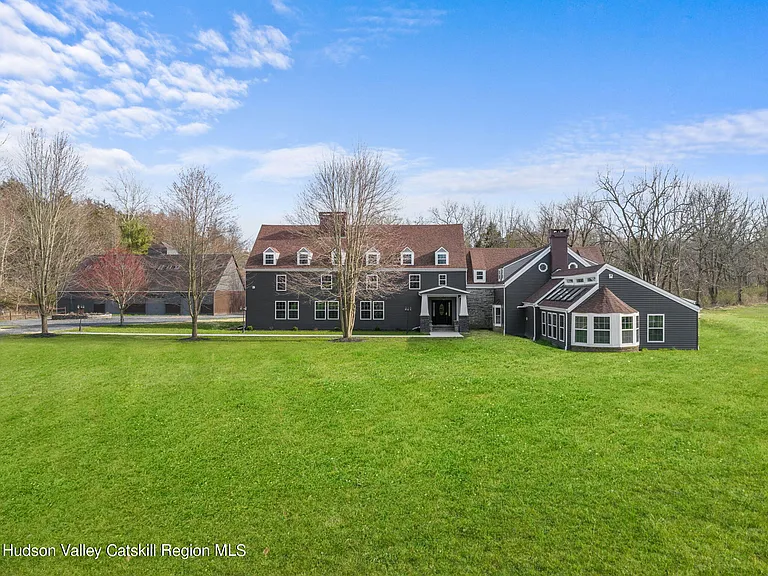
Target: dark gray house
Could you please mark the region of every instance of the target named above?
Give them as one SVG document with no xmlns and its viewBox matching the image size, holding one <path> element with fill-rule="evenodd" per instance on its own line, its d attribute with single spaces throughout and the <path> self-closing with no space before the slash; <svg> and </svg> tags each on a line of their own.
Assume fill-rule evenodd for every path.
<svg viewBox="0 0 768 576">
<path fill-rule="evenodd" d="M 146 280 L 146 291 L 127 309 L 128 314 L 166 315 L 189 315 L 189 310 L 186 294 L 187 290 L 187 275 L 185 271 L 185 257 L 166 244 L 154 244 L 141 260 Z M 240 270 L 232 254 L 212 254 L 205 257 L 213 260 L 211 271 L 213 289 L 205 297 L 201 310 L 202 314 L 219 315 L 240 313 L 244 304 L 244 286 Z M 81 262 L 63 292 L 58 295 L 57 308 L 60 313 L 75 312 L 81 305 L 87 313 L 108 313 L 119 314 L 119 310 L 114 301 L 110 300 L 108 294 L 100 292 L 98 287 L 89 285 L 87 270 L 99 256 L 89 256 Z"/>
<path fill-rule="evenodd" d="M 378 254 L 372 250 L 370 256 L 397 263 L 389 272 L 403 288 L 385 297 L 369 299 L 363 297 L 356 303 L 356 328 L 360 330 L 453 330 L 468 331 L 466 251 L 462 225 L 390 225 L 390 232 L 398 240 L 393 254 Z M 255 329 L 334 329 L 340 325 L 338 301 L 330 295 L 334 280 L 331 268 L 315 246 L 307 245 L 307 235 L 296 225 L 262 225 L 246 265 L 246 282 L 247 324 Z M 310 295 L 304 287 L 297 289 L 294 275 L 308 277 L 317 285 Z"/>
<path fill-rule="evenodd" d="M 490 329 L 535 340 L 546 340 L 563 349 L 586 350 L 636 350 L 642 348 L 698 349 L 698 306 L 605 263 L 598 247 L 570 248 L 567 244 L 568 230 L 552 230 L 549 245 L 538 248 L 465 248 L 462 225 L 399 225 L 393 228 L 399 241 L 396 274 L 400 274 L 402 289 L 378 300 L 360 299 L 356 304 L 356 328 L 363 329 L 434 331 L 444 329 L 466 332 L 471 329 Z M 333 284 L 332 271 L 325 265 L 297 227 L 285 225 L 262 225 L 246 266 L 247 324 L 256 329 L 333 329 L 339 326 L 339 305 L 325 288 Z M 293 274 L 311 275 L 317 282 L 317 290 L 310 294 L 291 287 Z"/>
</svg>

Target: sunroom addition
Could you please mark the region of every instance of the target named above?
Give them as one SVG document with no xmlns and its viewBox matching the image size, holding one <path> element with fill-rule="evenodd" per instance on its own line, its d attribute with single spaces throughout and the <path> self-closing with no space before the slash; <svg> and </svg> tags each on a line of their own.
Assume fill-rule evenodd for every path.
<svg viewBox="0 0 768 576">
<path fill-rule="evenodd" d="M 601 287 L 590 297 L 573 311 L 571 326 L 571 340 L 573 349 L 586 348 L 623 350 L 639 349 L 639 312 L 625 303 L 607 288 Z"/>
</svg>

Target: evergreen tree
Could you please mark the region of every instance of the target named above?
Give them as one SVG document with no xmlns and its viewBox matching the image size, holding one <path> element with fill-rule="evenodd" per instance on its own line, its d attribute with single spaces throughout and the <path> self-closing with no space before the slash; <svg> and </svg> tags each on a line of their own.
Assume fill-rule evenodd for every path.
<svg viewBox="0 0 768 576">
<path fill-rule="evenodd" d="M 136 218 L 129 218 L 120 224 L 121 245 L 127 250 L 134 254 L 146 254 L 152 242 L 152 235 L 148 228 Z"/>
</svg>

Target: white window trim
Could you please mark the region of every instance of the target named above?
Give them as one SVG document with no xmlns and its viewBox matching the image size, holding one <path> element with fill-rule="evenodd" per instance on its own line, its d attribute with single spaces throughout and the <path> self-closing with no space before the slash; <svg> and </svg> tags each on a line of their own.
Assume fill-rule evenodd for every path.
<svg viewBox="0 0 768 576">
<path fill-rule="evenodd" d="M 435 251 L 435 265 L 444 266 L 449 265 L 449 252 L 445 248 L 441 247 Z M 441 264 L 439 261 L 439 255 L 443 254 L 445 255 L 445 262 Z"/>
<path fill-rule="evenodd" d="M 563 313 L 558 313 L 558 340 L 562 342 L 566 342 L 566 319 L 565 321 L 566 315 Z"/>
<path fill-rule="evenodd" d="M 312 252 L 305 248 L 301 248 L 297 253 L 296 259 L 297 265 L 302 266 L 306 266 L 311 265 L 312 256 L 313 256 Z M 302 265 L 301 260 L 301 256 L 306 254 L 307 258 L 307 263 Z"/>
<path fill-rule="evenodd" d="M 547 337 L 547 328 L 548 324 L 547 319 L 547 313 L 546 311 L 542 311 L 540 312 L 541 318 L 541 336 L 543 337 Z"/>
<path fill-rule="evenodd" d="M 269 247 L 262 252 L 263 257 L 263 265 L 276 265 L 279 257 L 279 253 L 273 247 Z M 273 257 L 273 261 L 271 264 L 267 262 L 267 256 L 270 255 Z"/>
<path fill-rule="evenodd" d="M 474 281 L 477 283 L 485 283 L 486 281 L 486 271 L 484 270 L 475 270 L 474 273 L 475 276 Z"/>
<path fill-rule="evenodd" d="M 333 290 L 333 275 L 331 274 L 321 274 L 320 279 L 320 286 L 321 290 L 324 290 L 329 291 Z M 324 281 L 326 277 L 330 277 L 330 285 L 328 286 L 325 285 Z"/>
<path fill-rule="evenodd" d="M 639 318 L 637 314 L 622 314 L 619 319 L 620 326 L 619 331 L 619 344 L 624 347 L 635 346 L 639 344 L 637 340 Z M 623 328 L 623 320 L 626 318 L 631 318 L 633 325 L 631 330 Z M 632 334 L 632 338 L 631 342 L 625 343 L 623 340 L 624 332 L 631 332 Z"/>
<path fill-rule="evenodd" d="M 547 272 L 549 268 L 546 262 L 540 262 L 538 266 L 538 270 L 543 273 Z"/>
<path fill-rule="evenodd" d="M 572 321 L 572 328 L 573 332 L 572 337 L 572 346 L 588 346 L 589 340 L 589 319 L 588 315 L 584 314 L 574 314 Z M 581 342 L 576 340 L 576 331 L 584 331 L 586 334 L 586 342 Z M 586 322 L 586 328 L 576 328 L 576 318 L 584 318 Z"/>
<path fill-rule="evenodd" d="M 334 300 L 335 301 L 326 301 L 326 309 L 327 319 L 330 320 L 339 320 L 340 316 L 340 308 L 338 304 L 338 301 Z M 334 303 L 337 304 L 336 305 L 336 309 L 335 311 L 336 317 L 331 319 L 330 315 L 331 313 L 331 309 L 330 304 Z"/>
<path fill-rule="evenodd" d="M 278 292 L 283 292 L 287 291 L 287 275 L 285 274 L 277 274 L 275 277 L 275 290 Z M 283 286 L 284 286 L 281 290 L 279 287 L 280 279 L 282 278 Z"/>
<path fill-rule="evenodd" d="M 666 321 L 665 314 L 646 314 L 646 342 L 649 344 L 661 344 L 665 343 L 666 337 Z M 660 328 L 662 331 L 662 340 L 651 341 L 649 337 L 650 329 L 659 330 L 659 328 L 650 328 L 650 316 L 662 316 L 662 328 Z"/>
<path fill-rule="evenodd" d="M 314 318 L 317 321 L 322 321 L 327 320 L 327 301 L 315 301 Z M 322 316 L 324 317 L 320 318 L 318 316 L 318 304 L 321 304 Z"/>
<path fill-rule="evenodd" d="M 446 286 L 448 285 L 447 274 L 445 273 L 441 273 L 439 274 L 438 275 L 438 286 Z"/>
<path fill-rule="evenodd" d="M 414 265 L 415 257 L 414 252 L 408 248 L 407 248 L 402 251 L 401 250 L 400 259 L 400 264 L 403 265 L 408 265 L 412 266 Z M 405 263 L 404 258 L 406 254 L 410 254 L 410 263 Z"/>
<path fill-rule="evenodd" d="M 277 320 L 287 320 L 288 318 L 288 308 L 287 301 L 275 301 L 274 310 L 274 319 Z M 284 311 L 285 317 L 283 318 L 279 318 L 278 315 L 278 304 L 280 304 L 281 302 L 284 306 L 283 313 Z"/>
<path fill-rule="evenodd" d="M 359 314 L 359 320 L 363 321 L 372 320 L 373 312 L 372 301 L 360 301 Z M 363 314 L 363 304 L 368 304 L 368 311 L 369 317 L 364 319 Z"/>
<path fill-rule="evenodd" d="M 365 255 L 365 266 L 376 266 L 380 264 L 380 253 L 376 250 L 368 250 Z M 374 262 L 369 262 L 369 258 L 373 255 L 375 258 Z"/>
<path fill-rule="evenodd" d="M 377 274 L 366 274 L 366 280 L 365 284 L 366 290 L 379 290 L 379 278 Z"/>
<path fill-rule="evenodd" d="M 381 321 L 385 319 L 385 305 L 384 301 L 373 301 L 372 304 L 372 320 L 374 320 Z M 375 305 L 380 303 L 381 305 L 381 318 L 376 318 L 376 314 Z"/>
<path fill-rule="evenodd" d="M 408 280 L 409 286 L 409 290 L 421 290 L 421 274 L 409 274 L 409 278 Z M 416 278 L 418 282 L 418 286 L 414 288 L 411 282 L 413 278 Z"/>
<path fill-rule="evenodd" d="M 498 282 L 503 282 L 504 280 L 504 269 L 503 267 L 498 269 Z"/>
<path fill-rule="evenodd" d="M 300 314 L 300 308 L 299 301 L 287 301 L 286 312 L 287 316 L 287 320 L 299 320 Z M 290 313 L 291 315 L 290 305 L 295 303 L 296 305 L 296 316 L 295 318 L 291 318 Z"/>
<path fill-rule="evenodd" d="M 503 324 L 503 307 L 500 305 L 493 304 L 493 327 L 501 327 Z M 497 323 L 497 311 L 499 315 L 499 319 Z"/>
<path fill-rule="evenodd" d="M 613 324 L 612 320 L 613 314 L 593 314 L 591 319 L 592 345 L 597 346 L 611 346 L 613 339 L 612 335 L 613 329 Z M 599 318 L 608 318 L 609 325 L 608 329 L 595 329 L 595 320 Z M 608 343 L 604 342 L 596 343 L 594 337 L 596 332 L 604 333 L 607 332 L 609 338 Z"/>
</svg>

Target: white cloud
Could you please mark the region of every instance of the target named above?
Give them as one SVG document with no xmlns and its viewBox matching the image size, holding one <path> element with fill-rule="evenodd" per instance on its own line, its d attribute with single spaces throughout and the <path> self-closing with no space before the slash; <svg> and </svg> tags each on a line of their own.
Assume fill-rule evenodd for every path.
<svg viewBox="0 0 768 576">
<path fill-rule="evenodd" d="M 346 39 L 339 39 L 328 45 L 322 51 L 323 55 L 329 60 L 340 65 L 345 65 L 355 57 L 362 53 L 362 49 L 363 39 L 355 37 Z"/>
<path fill-rule="evenodd" d="M 204 134 L 208 132 L 211 128 L 211 126 L 205 123 L 201 122 L 192 122 L 192 123 L 181 125 L 176 128 L 176 132 L 182 135 L 189 136 L 195 136 Z"/>
<path fill-rule="evenodd" d="M 123 105 L 123 98 L 114 92 L 101 88 L 84 91 L 83 98 L 84 98 L 92 102 L 99 107 L 119 107 Z"/>
<path fill-rule="evenodd" d="M 207 49 L 213 52 L 217 52 L 226 53 L 230 51 L 225 41 L 221 35 L 214 30 L 204 30 L 197 33 L 197 37 L 198 43 L 197 47 L 203 49 Z"/>
<path fill-rule="evenodd" d="M 288 15 L 293 14 L 294 10 L 289 6 L 282 0 L 269 0 L 274 10 L 279 14 L 284 15 Z"/>
<path fill-rule="evenodd" d="M 71 28 L 53 15 L 43 10 L 37 6 L 25 0 L 8 0 L 9 4 L 14 8 L 25 21 L 31 24 L 45 29 L 59 35 L 65 35 L 71 32 Z"/>
</svg>

